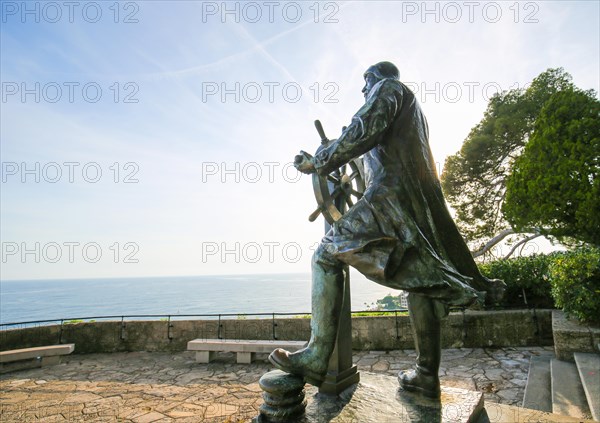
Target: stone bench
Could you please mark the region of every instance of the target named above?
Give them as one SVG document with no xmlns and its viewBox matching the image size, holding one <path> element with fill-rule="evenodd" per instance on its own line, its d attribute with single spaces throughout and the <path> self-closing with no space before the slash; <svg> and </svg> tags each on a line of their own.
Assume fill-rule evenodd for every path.
<svg viewBox="0 0 600 423">
<path fill-rule="evenodd" d="M 71 354 L 74 350 L 75 344 L 64 344 L 58 345 L 36 347 L 4 351 L 0 351 L 0 373 L 4 373 L 21 369 L 35 367 L 52 365 L 60 363 L 61 356 Z M 8 363 L 14 363 L 12 365 Z"/>
<path fill-rule="evenodd" d="M 199 363 L 209 363 L 214 357 L 217 352 L 233 352 L 237 353 L 237 363 L 249 364 L 253 361 L 256 353 L 270 353 L 277 348 L 283 348 L 289 351 L 295 351 L 306 346 L 307 342 L 303 341 L 254 340 L 209 339 L 196 339 L 188 342 L 187 347 L 187 351 L 196 351 L 196 361 Z"/>
</svg>

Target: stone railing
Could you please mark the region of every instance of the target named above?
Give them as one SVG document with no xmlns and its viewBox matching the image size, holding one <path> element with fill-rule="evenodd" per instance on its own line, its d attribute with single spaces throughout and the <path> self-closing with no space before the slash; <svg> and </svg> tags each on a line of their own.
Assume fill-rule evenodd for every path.
<svg viewBox="0 0 600 423">
<path fill-rule="evenodd" d="M 75 354 L 127 351 L 183 351 L 191 339 L 206 338 L 261 340 L 275 339 L 284 340 L 307 340 L 310 336 L 310 318 L 267 318 L 258 319 L 184 320 L 132 320 L 87 322 L 8 329 L 0 331 L 0 350 L 4 350 L 65 343 L 73 343 L 77 346 Z M 551 310 L 527 309 L 527 310 L 471 311 L 453 313 L 444 321 L 442 329 L 442 348 L 451 348 L 548 346 L 553 344 Z M 353 349 L 360 350 L 414 349 L 412 333 L 408 316 L 398 313 L 386 316 L 352 317 Z"/>
</svg>

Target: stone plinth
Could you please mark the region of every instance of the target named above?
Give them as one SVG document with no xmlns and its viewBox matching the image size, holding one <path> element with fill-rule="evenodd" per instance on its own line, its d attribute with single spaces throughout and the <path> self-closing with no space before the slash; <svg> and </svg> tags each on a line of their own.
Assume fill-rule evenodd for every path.
<svg viewBox="0 0 600 423">
<path fill-rule="evenodd" d="M 555 354 L 558 359 L 566 361 L 574 361 L 573 356 L 574 352 L 594 353 L 598 353 L 600 349 L 600 328 L 586 326 L 574 320 L 567 319 L 562 311 L 554 310 L 552 313 L 552 324 L 555 350 Z"/>
<path fill-rule="evenodd" d="M 420 422 L 435 423 L 463 423 L 475 421 L 484 408 L 483 393 L 442 386 L 442 394 L 440 400 L 431 400 L 410 392 L 400 390 L 396 377 L 368 372 L 361 372 L 361 381 L 344 391 L 338 396 L 320 394 L 315 386 L 306 385 L 306 408 L 304 414 L 290 415 L 287 419 L 279 420 L 281 415 L 272 413 L 273 408 L 264 403 L 261 407 L 261 415 L 253 421 L 259 423 L 275 421 L 302 423 L 414 423 Z M 286 373 L 275 371 L 266 374 L 273 385 L 269 390 L 277 390 L 288 384 L 280 377 Z M 299 382 L 292 381 L 292 385 L 299 385 Z M 262 394 L 266 401 L 268 393 Z M 269 414 L 275 418 L 271 420 Z"/>
</svg>

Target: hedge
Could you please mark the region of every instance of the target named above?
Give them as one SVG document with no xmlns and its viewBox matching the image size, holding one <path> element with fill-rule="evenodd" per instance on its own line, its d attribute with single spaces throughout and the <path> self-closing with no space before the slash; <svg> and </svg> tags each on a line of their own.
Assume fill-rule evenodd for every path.
<svg viewBox="0 0 600 423">
<path fill-rule="evenodd" d="M 574 317 L 585 323 L 600 325 L 600 248 L 588 247 L 565 252 L 554 252 L 546 255 L 541 254 L 495 261 L 478 265 L 482 274 L 490 278 L 503 280 L 507 286 L 503 299 L 492 307 L 499 308 L 521 308 L 525 307 L 546 308 L 562 308 L 568 316 Z M 377 309 L 397 308 L 401 296 L 394 297 L 389 295 L 377 302 Z"/>
<path fill-rule="evenodd" d="M 556 252 L 546 255 L 535 255 L 505 260 L 499 260 L 478 265 L 481 271 L 486 277 L 502 279 L 507 285 L 506 293 L 502 301 L 494 306 L 501 308 L 518 307 L 526 306 L 540 308 L 562 308 L 568 316 L 575 317 L 584 323 L 600 324 L 600 248 L 589 247 L 565 252 Z"/>
<path fill-rule="evenodd" d="M 551 287 L 549 279 L 549 266 L 552 260 L 563 253 L 558 252 L 547 255 L 534 255 L 502 260 L 479 264 L 480 272 L 489 278 L 500 279 L 506 283 L 507 287 L 502 301 L 494 306 L 502 308 L 523 307 L 554 308 L 554 301 L 551 294 Z"/>
<path fill-rule="evenodd" d="M 562 308 L 567 315 L 574 317 L 585 323 L 600 324 L 600 249 L 596 248 L 579 249 L 555 258 L 549 267 L 549 274 L 552 287 L 551 291 L 557 307 Z"/>
</svg>

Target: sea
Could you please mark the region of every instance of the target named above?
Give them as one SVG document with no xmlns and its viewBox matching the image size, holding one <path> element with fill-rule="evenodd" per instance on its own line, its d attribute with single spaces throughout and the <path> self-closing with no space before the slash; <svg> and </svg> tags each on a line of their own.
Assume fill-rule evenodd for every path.
<svg viewBox="0 0 600 423">
<path fill-rule="evenodd" d="M 309 313 L 311 308 L 311 274 L 253 274 L 248 275 L 193 276 L 47 280 L 26 280 L 0 281 L 0 323 L 10 323 L 60 319 L 69 320 L 107 316 L 155 315 L 171 315 L 175 319 L 180 315 L 200 315 L 274 313 Z M 402 291 L 396 291 L 370 281 L 357 273 L 351 273 L 351 311 L 362 311 L 371 307 L 373 303 L 389 294 L 397 295 Z"/>
</svg>

